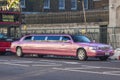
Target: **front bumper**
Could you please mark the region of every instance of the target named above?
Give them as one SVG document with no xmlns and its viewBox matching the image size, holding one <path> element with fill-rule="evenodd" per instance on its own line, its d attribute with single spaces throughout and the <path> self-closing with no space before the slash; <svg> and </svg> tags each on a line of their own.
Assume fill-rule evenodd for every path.
<svg viewBox="0 0 120 80">
<path fill-rule="evenodd" d="M 96 57 L 105 56 L 109 56 L 107 57 L 114 55 L 114 50 L 95 50 L 97 51 L 93 50 L 88 52 L 87 51 L 87 56 Z"/>
</svg>

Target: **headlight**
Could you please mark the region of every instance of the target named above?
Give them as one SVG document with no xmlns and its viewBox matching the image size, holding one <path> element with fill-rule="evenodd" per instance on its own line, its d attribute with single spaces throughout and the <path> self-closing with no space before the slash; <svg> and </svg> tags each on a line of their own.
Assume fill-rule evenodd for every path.
<svg viewBox="0 0 120 80">
<path fill-rule="evenodd" d="M 88 48 L 92 50 L 97 50 L 99 48 L 96 46 L 92 46 Z"/>
</svg>

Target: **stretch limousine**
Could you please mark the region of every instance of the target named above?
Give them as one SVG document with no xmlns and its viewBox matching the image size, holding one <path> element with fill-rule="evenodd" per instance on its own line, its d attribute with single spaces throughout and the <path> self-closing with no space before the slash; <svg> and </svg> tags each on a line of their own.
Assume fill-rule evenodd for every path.
<svg viewBox="0 0 120 80">
<path fill-rule="evenodd" d="M 113 55 L 113 50 L 111 46 L 106 44 L 102 44 L 89 41 L 91 40 L 85 36 L 81 35 L 76 35 L 60 34 L 36 34 L 38 35 L 32 34 L 34 35 L 27 35 L 23 37 L 18 41 L 12 42 L 11 46 L 11 50 L 14 54 L 15 52 L 17 56 L 22 57 L 26 54 L 36 54 L 40 57 L 43 57 L 45 55 L 53 55 L 66 56 L 70 56 L 77 57 L 79 60 L 84 61 L 82 60 L 87 60 L 88 57 L 95 57 L 100 59 L 101 60 L 107 60 L 108 57 Z"/>
</svg>

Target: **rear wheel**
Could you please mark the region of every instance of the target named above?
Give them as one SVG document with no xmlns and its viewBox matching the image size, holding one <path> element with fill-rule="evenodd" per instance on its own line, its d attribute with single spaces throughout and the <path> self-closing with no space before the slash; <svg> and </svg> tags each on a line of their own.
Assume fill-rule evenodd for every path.
<svg viewBox="0 0 120 80">
<path fill-rule="evenodd" d="M 88 59 L 87 58 L 86 51 L 83 49 L 79 49 L 77 53 L 77 56 L 80 61 L 84 61 Z"/>
<path fill-rule="evenodd" d="M 40 58 L 43 58 L 45 56 L 43 55 L 38 54 L 39 59 Z"/>
<path fill-rule="evenodd" d="M 19 57 L 23 57 L 23 55 L 22 50 L 19 46 L 16 51 L 16 55 Z"/>
<path fill-rule="evenodd" d="M 109 58 L 106 56 L 102 56 L 104 57 L 100 57 L 98 58 L 102 61 L 105 61 Z"/>
<path fill-rule="evenodd" d="M 0 55 L 5 55 L 7 53 L 5 52 L 1 52 Z"/>
</svg>

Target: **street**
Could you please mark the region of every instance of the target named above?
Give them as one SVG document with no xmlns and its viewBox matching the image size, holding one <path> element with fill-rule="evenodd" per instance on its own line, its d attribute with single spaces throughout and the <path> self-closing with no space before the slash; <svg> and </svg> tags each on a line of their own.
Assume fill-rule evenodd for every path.
<svg viewBox="0 0 120 80">
<path fill-rule="evenodd" d="M 80 61 L 76 59 L 72 58 L 61 58 L 49 57 L 39 58 L 36 56 L 26 56 L 22 58 L 18 57 L 14 55 L 7 55 L 3 56 L 0 56 L 0 80 L 120 80 L 120 61 L 116 60 L 98 61 L 100 60 L 94 59 L 89 59 L 86 61 Z"/>
</svg>

